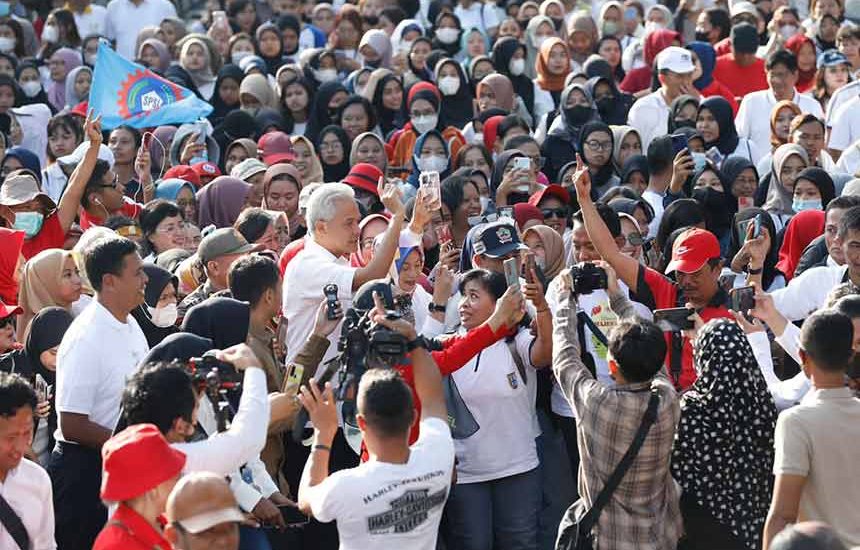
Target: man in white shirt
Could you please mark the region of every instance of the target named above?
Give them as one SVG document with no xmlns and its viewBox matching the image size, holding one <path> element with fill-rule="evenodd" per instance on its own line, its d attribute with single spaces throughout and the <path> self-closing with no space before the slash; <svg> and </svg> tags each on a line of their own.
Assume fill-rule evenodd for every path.
<svg viewBox="0 0 860 550">
<path fill-rule="evenodd" d="M 642 139 L 642 148 L 646 151 L 651 141 L 656 137 L 664 135 L 668 132 L 668 119 L 670 115 L 670 106 L 673 100 L 683 93 L 683 90 L 691 87 L 692 77 L 695 66 L 689 51 L 677 46 L 670 46 L 658 54 L 656 61 L 661 88 L 637 100 L 631 108 L 628 117 L 628 124 L 638 131 Z"/>
<path fill-rule="evenodd" d="M 101 475 L 101 445 L 110 438 L 119 418 L 121 399 L 126 380 L 135 371 L 148 350 L 146 338 L 130 312 L 143 303 L 147 278 L 135 243 L 125 238 L 113 237 L 97 241 L 83 253 L 88 278 L 96 293 L 94 299 L 72 323 L 59 346 L 57 357 L 56 407 L 58 415 L 57 443 L 47 467 L 53 483 L 57 541 L 61 548 L 89 548 L 106 520 L 106 510 L 99 498 Z"/>
<path fill-rule="evenodd" d="M 490 37 L 494 37 L 497 33 L 500 22 L 496 11 L 496 7 L 494 3 L 486 3 L 480 0 L 459 0 L 454 9 L 454 13 L 459 19 L 463 30 L 475 27 L 480 29 Z"/>
<path fill-rule="evenodd" d="M 54 521 L 51 480 L 41 467 L 23 456 L 30 450 L 34 426 L 34 412 L 37 402 L 36 394 L 24 379 L 14 374 L 0 373 L 0 548 L 7 549 L 28 548 L 34 550 L 52 550 L 56 548 L 54 537 Z"/>
<path fill-rule="evenodd" d="M 105 23 L 105 35 L 116 42 L 116 51 L 125 58 L 133 60 L 136 56 L 136 44 L 138 33 L 146 26 L 158 26 L 166 17 L 177 17 L 176 9 L 169 0 L 111 0 L 107 6 L 107 15 Z"/>
<path fill-rule="evenodd" d="M 107 9 L 103 6 L 97 4 L 93 4 L 90 0 L 69 0 L 65 6 L 73 12 L 78 33 L 81 38 L 85 38 L 89 36 L 100 35 L 104 34 L 107 15 Z"/>
<path fill-rule="evenodd" d="M 409 387 L 394 369 L 370 369 L 362 376 L 357 394 L 358 422 L 371 459 L 356 468 L 339 471 L 329 476 L 329 453 L 338 426 L 336 409 L 331 387 L 328 383 L 323 391 L 312 379 L 309 387 L 303 387 L 300 398 L 316 429 L 311 454 L 304 471 L 299 489 L 299 506 L 305 512 L 324 522 L 336 520 L 342 550 L 404 550 L 432 550 L 436 548 L 438 527 L 449 490 L 454 462 L 454 447 L 447 421 L 447 412 L 439 370 L 412 325 L 404 320 L 393 321 L 387 320 L 379 296 L 372 320 L 402 334 L 410 343 L 415 389 L 421 404 L 420 435 L 416 443 L 410 447 L 408 443 L 410 428 L 415 420 L 415 407 Z"/>
<path fill-rule="evenodd" d="M 823 111 L 818 101 L 810 95 L 799 94 L 795 88 L 798 77 L 797 59 L 793 53 L 787 50 L 779 50 L 768 58 L 766 65 L 766 74 L 768 89 L 749 93 L 742 99 L 735 121 L 738 135 L 761 146 L 770 143 L 770 114 L 777 101 L 788 100 L 796 104 L 803 113 L 812 114 L 819 118 L 823 118 Z M 758 159 L 752 159 L 755 163 Z"/>
</svg>

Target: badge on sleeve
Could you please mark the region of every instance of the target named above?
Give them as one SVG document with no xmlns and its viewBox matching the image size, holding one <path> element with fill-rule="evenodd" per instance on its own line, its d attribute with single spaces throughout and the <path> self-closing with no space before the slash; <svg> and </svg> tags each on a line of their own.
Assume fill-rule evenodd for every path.
<svg viewBox="0 0 860 550">
<path fill-rule="evenodd" d="M 507 374 L 507 378 L 510 385 L 512 389 L 517 389 L 519 384 L 518 378 L 516 372 L 512 372 Z"/>
</svg>

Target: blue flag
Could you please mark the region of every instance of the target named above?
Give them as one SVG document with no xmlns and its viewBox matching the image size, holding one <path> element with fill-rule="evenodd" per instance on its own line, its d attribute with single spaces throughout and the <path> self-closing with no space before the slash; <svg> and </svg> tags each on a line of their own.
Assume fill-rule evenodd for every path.
<svg viewBox="0 0 860 550">
<path fill-rule="evenodd" d="M 186 89 L 119 55 L 104 43 L 100 43 L 89 99 L 89 108 L 102 115 L 102 126 L 107 130 L 124 124 L 137 128 L 155 127 L 160 125 L 193 122 L 212 113 L 213 107 Z"/>
</svg>

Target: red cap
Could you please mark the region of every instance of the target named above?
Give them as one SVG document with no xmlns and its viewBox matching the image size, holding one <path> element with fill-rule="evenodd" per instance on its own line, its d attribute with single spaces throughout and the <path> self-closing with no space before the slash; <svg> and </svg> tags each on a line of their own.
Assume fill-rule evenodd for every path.
<svg viewBox="0 0 860 550">
<path fill-rule="evenodd" d="M 196 171 L 190 166 L 186 165 L 175 165 L 165 172 L 162 179 L 177 178 L 190 183 L 199 189 L 201 186 L 201 182 L 200 177 Z"/>
<path fill-rule="evenodd" d="M 23 309 L 18 306 L 14 306 L 5 304 L 1 299 L 0 301 L 0 319 L 4 319 L 10 316 L 14 315 L 18 315 L 23 313 Z"/>
<path fill-rule="evenodd" d="M 676 271 L 684 273 L 694 273 L 700 269 L 710 260 L 721 256 L 720 245 L 715 235 L 705 229 L 691 228 L 681 233 L 674 242 L 672 250 L 672 258 L 665 271 L 667 274 Z"/>
<path fill-rule="evenodd" d="M 383 175 L 380 169 L 374 165 L 367 163 L 360 163 L 353 166 L 343 182 L 355 188 L 363 190 L 378 196 L 378 180 Z"/>
<path fill-rule="evenodd" d="M 270 166 L 284 161 L 291 161 L 296 158 L 293 145 L 288 134 L 280 131 L 273 131 L 263 135 L 259 140 L 257 144 L 258 148 L 258 154 L 266 165 Z"/>
<path fill-rule="evenodd" d="M 529 197 L 528 203 L 534 206 L 538 207 L 542 200 L 547 197 L 555 197 L 567 206 L 570 202 L 570 197 L 568 191 L 562 186 L 556 184 L 552 184 L 543 188 Z"/>
<path fill-rule="evenodd" d="M 108 501 L 121 502 L 141 495 L 180 474 L 186 462 L 185 454 L 171 447 L 164 437 L 153 424 L 137 424 L 129 427 L 109 439 L 102 447 L 103 470 L 101 489 L 101 498 Z"/>
<path fill-rule="evenodd" d="M 88 112 L 89 105 L 87 100 L 76 105 L 71 109 L 70 114 L 76 115 L 86 119 Z"/>
<path fill-rule="evenodd" d="M 208 161 L 203 161 L 195 164 L 190 167 L 200 178 L 207 177 L 213 178 L 223 175 L 217 165 L 213 163 Z"/>
<path fill-rule="evenodd" d="M 407 105 L 411 106 L 411 104 L 417 92 L 424 90 L 429 91 L 435 95 L 437 99 L 437 102 L 441 102 L 441 94 L 437 86 L 430 82 L 424 81 L 420 81 L 409 88 L 407 99 Z"/>
</svg>

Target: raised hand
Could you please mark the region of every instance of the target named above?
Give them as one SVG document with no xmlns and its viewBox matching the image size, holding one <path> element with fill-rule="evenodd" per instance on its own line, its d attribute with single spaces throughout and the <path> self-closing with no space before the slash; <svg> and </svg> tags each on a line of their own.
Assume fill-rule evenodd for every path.
<svg viewBox="0 0 860 550">
<path fill-rule="evenodd" d="M 403 215 L 405 210 L 402 199 L 402 192 L 396 184 L 392 183 L 386 183 L 384 177 L 380 176 L 377 187 L 378 193 L 382 203 L 389 212 L 394 216 Z"/>
<path fill-rule="evenodd" d="M 576 191 L 577 198 L 580 204 L 591 201 L 591 188 L 592 184 L 588 168 L 578 152 L 576 155 L 576 168 L 572 177 L 572 181 Z"/>
<path fill-rule="evenodd" d="M 90 109 L 84 123 L 84 133 L 86 137 L 90 142 L 92 147 L 98 148 L 102 144 L 103 139 L 101 123 L 102 117 L 101 115 L 95 116 L 94 110 Z"/>
</svg>

